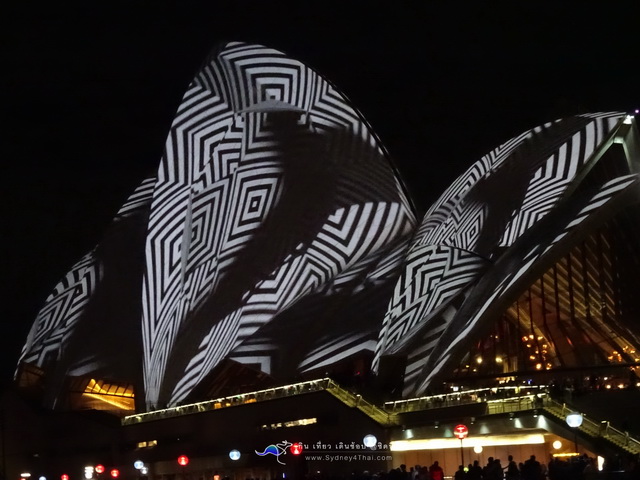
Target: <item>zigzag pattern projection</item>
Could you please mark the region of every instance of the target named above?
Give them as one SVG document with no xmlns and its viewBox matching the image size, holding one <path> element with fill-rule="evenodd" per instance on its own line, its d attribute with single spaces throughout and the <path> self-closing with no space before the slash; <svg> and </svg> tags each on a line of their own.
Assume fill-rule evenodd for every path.
<svg viewBox="0 0 640 480">
<path fill-rule="evenodd" d="M 387 248 L 365 259 L 339 275 L 316 295 L 311 295 L 289 309 L 279 313 L 275 320 L 264 326 L 232 351 L 227 357 L 241 363 L 259 365 L 260 370 L 270 373 L 291 374 L 299 372 L 303 373 L 325 368 L 355 355 L 374 351 L 376 340 L 380 326 L 378 319 L 382 318 L 388 298 L 398 275 L 407 246 L 407 239 L 403 238 Z M 317 318 L 323 321 L 300 322 L 300 318 Z M 296 337 L 295 345 L 289 340 Z"/>
<path fill-rule="evenodd" d="M 382 355 L 396 353 L 406 347 L 417 327 L 429 341 L 418 346 L 421 359 L 427 358 L 454 317 L 455 307 L 447 303 L 470 287 L 505 249 L 515 244 L 520 237 L 546 216 L 563 196 L 580 171 L 589 161 L 593 161 L 598 148 L 623 116 L 617 112 L 579 116 L 548 123 L 517 136 L 483 157 L 455 181 L 426 214 L 409 251 L 404 273 L 398 283 L 384 319 L 372 368 L 377 369 Z M 439 314 L 438 309 L 447 311 L 446 315 Z"/>
<path fill-rule="evenodd" d="M 416 350 L 409 357 L 405 378 L 405 394 L 412 393 L 420 394 L 426 391 L 432 380 L 460 357 L 454 356 L 457 349 L 464 348 L 464 342 L 478 325 L 491 318 L 491 310 L 499 306 L 501 297 L 509 298 L 509 294 L 520 289 L 532 275 L 533 268 L 537 265 L 548 265 L 575 243 L 577 238 L 590 230 L 586 224 L 602 222 L 600 217 L 606 216 L 612 203 L 624 201 L 625 194 L 638 199 L 637 189 L 640 185 L 640 175 L 632 174 L 611 180 L 603 185 L 585 204 L 576 215 L 564 220 L 564 225 L 545 233 L 540 232 L 542 242 L 532 245 L 516 255 L 517 260 L 509 262 L 509 265 L 518 264 L 518 269 L 509 268 L 501 270 L 499 275 L 494 275 L 499 281 L 495 287 L 489 289 L 488 294 L 484 295 L 480 303 L 462 311 L 445 336 L 446 340 L 425 354 Z M 487 278 L 489 286 L 492 278 Z"/>
<path fill-rule="evenodd" d="M 419 227 L 395 169 L 364 119 L 335 87 L 310 68 L 274 49 L 241 43 L 228 43 L 212 53 L 189 86 L 172 124 L 155 177 L 145 180 L 119 211 L 104 240 L 71 269 L 47 299 L 28 336 L 19 362 L 36 365 L 52 376 L 50 398 L 61 396 L 65 377 L 90 375 L 142 384 L 147 409 L 176 405 L 222 385 L 232 362 L 241 363 L 283 380 L 324 371 L 347 360 L 372 358 L 375 372 L 386 355 L 405 357 L 404 395 L 420 393 L 463 357 L 471 339 L 506 310 L 510 298 L 578 238 L 621 205 L 637 202 L 638 174 L 586 181 L 597 166 L 623 126 L 621 113 L 588 114 L 548 123 L 511 139 L 476 162 L 431 206 Z M 98 331 L 102 334 L 88 347 L 86 340 Z"/>
<path fill-rule="evenodd" d="M 576 174 L 594 154 L 615 125 L 621 121 L 623 114 L 611 113 L 583 115 L 555 121 L 530 130 L 508 141 L 482 158 L 457 179 L 428 211 L 418 231 L 418 245 L 444 244 L 475 252 L 488 258 L 492 255 L 494 250 L 513 245 L 517 239 L 543 217 L 563 195 Z"/>
<path fill-rule="evenodd" d="M 103 277 L 104 269 L 100 253 L 100 248 L 96 247 L 78 262 L 72 268 L 58 284 L 47 298 L 30 331 L 18 362 L 32 364 L 41 368 L 60 359 L 61 354 L 68 346 L 70 336 L 88 307 L 92 296 Z M 151 201 L 155 177 L 143 181 L 117 213 L 110 231 L 117 229 L 122 222 L 129 218 L 146 213 Z"/>
<path fill-rule="evenodd" d="M 188 89 L 172 125 L 158 173 L 149 221 L 143 294 L 144 375 L 147 405 L 174 404 L 184 399 L 227 354 L 304 297 L 321 292 L 329 283 L 412 230 L 415 222 L 401 184 L 371 131 L 343 95 L 311 69 L 273 49 L 233 42 L 211 56 Z"/>
<path fill-rule="evenodd" d="M 483 271 L 487 261 L 466 251 L 445 246 L 422 246 L 412 250 L 407 258 L 403 275 L 396 286 L 393 297 L 393 303 L 387 311 L 380 334 L 373 366 L 376 370 L 380 356 L 384 353 L 393 353 L 395 344 L 408 337 L 409 333 L 419 322 L 424 329 L 426 323 L 431 323 L 426 318 L 429 314 L 442 305 L 473 280 Z M 446 324 L 437 319 L 430 331 L 433 336 L 442 331 Z M 437 341 L 437 337 L 431 340 Z"/>
</svg>

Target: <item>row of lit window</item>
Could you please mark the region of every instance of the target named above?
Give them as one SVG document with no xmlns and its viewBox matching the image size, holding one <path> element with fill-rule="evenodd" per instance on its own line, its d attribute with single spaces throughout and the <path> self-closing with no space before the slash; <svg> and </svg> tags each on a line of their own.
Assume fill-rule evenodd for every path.
<svg viewBox="0 0 640 480">
<path fill-rule="evenodd" d="M 317 418 L 305 418 L 307 419 L 302 419 L 284 422 L 275 423 L 271 424 L 265 424 L 261 426 L 261 430 L 270 430 L 300 426 L 311 425 L 317 423 Z"/>
</svg>

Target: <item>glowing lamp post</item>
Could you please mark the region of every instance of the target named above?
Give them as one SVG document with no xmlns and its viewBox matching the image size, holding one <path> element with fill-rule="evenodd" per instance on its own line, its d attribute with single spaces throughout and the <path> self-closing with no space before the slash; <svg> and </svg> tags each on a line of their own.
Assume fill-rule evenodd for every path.
<svg viewBox="0 0 640 480">
<path fill-rule="evenodd" d="M 377 439 L 374 435 L 370 434 L 367 434 L 363 439 L 363 444 L 367 447 L 373 449 L 376 445 Z"/>
<path fill-rule="evenodd" d="M 463 439 L 467 437 L 468 435 L 468 429 L 466 425 L 460 424 L 455 427 L 454 428 L 454 436 L 455 436 L 460 440 L 461 456 L 461 464 L 464 465 L 463 441 Z"/>
<path fill-rule="evenodd" d="M 578 453 L 577 433 L 577 429 L 581 426 L 583 421 L 583 415 L 577 412 L 572 412 L 567 415 L 565 420 L 568 426 L 574 430 L 574 445 L 576 453 Z"/>
</svg>

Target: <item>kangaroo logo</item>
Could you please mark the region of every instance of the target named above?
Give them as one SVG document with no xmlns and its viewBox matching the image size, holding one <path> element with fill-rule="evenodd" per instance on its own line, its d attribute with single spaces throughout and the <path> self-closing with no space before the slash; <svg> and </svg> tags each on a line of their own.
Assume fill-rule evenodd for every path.
<svg viewBox="0 0 640 480">
<path fill-rule="evenodd" d="M 279 460 L 279 456 L 285 454 L 287 450 L 292 444 L 292 443 L 285 440 L 284 441 L 276 444 L 271 444 L 266 447 L 263 452 L 259 452 L 255 449 L 255 453 L 260 456 L 265 456 L 271 454 L 275 456 L 279 464 L 285 465 L 285 463 Z"/>
</svg>

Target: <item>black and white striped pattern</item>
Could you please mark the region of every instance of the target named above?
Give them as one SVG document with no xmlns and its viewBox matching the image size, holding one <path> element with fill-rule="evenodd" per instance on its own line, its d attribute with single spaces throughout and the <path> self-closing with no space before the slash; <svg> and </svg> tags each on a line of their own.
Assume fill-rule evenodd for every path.
<svg viewBox="0 0 640 480">
<path fill-rule="evenodd" d="M 327 368 L 354 355 L 373 354 L 378 333 L 388 298 L 398 275 L 408 244 L 408 237 L 399 239 L 387 248 L 367 257 L 338 275 L 317 294 L 309 296 L 286 310 L 278 313 L 274 319 L 245 340 L 228 355 L 229 359 L 258 367 L 277 378 L 285 378 L 293 373 L 304 373 Z M 295 337 L 295 343 L 290 342 Z"/>
<path fill-rule="evenodd" d="M 395 171 L 363 118 L 333 86 L 308 67 L 272 48 L 231 42 L 213 53 L 189 86 L 173 122 L 156 177 L 145 180 L 115 216 L 112 235 L 76 264 L 49 296 L 29 334 L 20 361 L 49 370 L 58 362 L 54 379 L 93 372 L 138 377 L 129 370 L 130 359 L 141 354 L 146 406 L 173 405 L 186 399 L 227 358 L 284 379 L 323 370 L 354 355 L 373 355 L 374 371 L 383 355 L 406 354 L 405 394 L 423 393 L 433 380 L 458 360 L 466 342 L 536 273 L 638 186 L 637 174 L 612 180 L 587 202 L 571 195 L 591 169 L 622 116 L 616 113 L 592 114 L 551 122 L 512 139 L 482 158 L 458 179 L 429 210 L 419 228 Z M 129 336 L 130 355 L 109 370 L 104 364 L 117 362 L 106 337 L 100 349 L 82 348 L 87 330 L 119 317 L 117 342 L 133 320 L 142 336 Z M 112 296 L 130 295 L 120 309 L 108 310 Z M 131 263 L 138 272 L 124 287 L 119 280 Z M 123 243 L 135 249 L 122 256 Z"/>
<path fill-rule="evenodd" d="M 445 246 L 421 246 L 410 253 L 405 263 L 404 275 L 397 284 L 393 296 L 393 302 L 385 316 L 383 326 L 380 332 L 373 368 L 377 369 L 380 356 L 384 353 L 392 353 L 392 347 L 411 331 L 420 322 L 425 322 L 426 317 L 432 312 L 443 305 L 457 293 L 480 275 L 488 262 L 475 254 L 466 251 Z M 442 330 L 446 324 L 437 320 L 437 325 L 432 328 Z"/>
<path fill-rule="evenodd" d="M 624 115 L 617 113 L 605 113 L 580 116 L 548 123 L 515 137 L 485 156 L 459 177 L 429 210 L 419 228 L 408 257 L 406 266 L 389 306 L 379 338 L 373 368 L 377 369 L 380 356 L 397 351 L 408 342 L 402 338 L 417 328 L 428 332 L 429 345 L 434 346 L 452 318 L 451 308 L 447 317 L 434 314 L 437 308 L 446 309 L 446 301 L 469 287 L 504 249 L 515 244 L 518 239 L 541 220 L 563 196 L 580 171 L 588 162 L 597 160 L 594 154 Z M 428 355 L 431 351 L 424 344 L 419 347 L 423 355 Z"/>
<path fill-rule="evenodd" d="M 277 51 L 260 46 L 231 43 L 213 55 L 189 87 L 173 123 L 159 171 L 152 204 L 146 250 L 147 257 L 143 293 L 144 378 L 148 406 L 163 403 L 173 404 L 183 399 L 230 352 L 281 312 L 311 293 L 316 292 L 341 273 L 411 230 L 415 222 L 399 181 L 366 124 L 340 93 L 311 69 Z"/>
<path fill-rule="evenodd" d="M 26 343 L 23 347 L 19 362 L 32 364 L 41 367 L 56 361 L 64 348 L 69 335 L 80 318 L 94 291 L 101 277 L 101 266 L 93 251 L 86 255 L 78 262 L 72 268 L 56 286 L 53 291 L 47 298 L 44 306 L 40 311 L 28 335 Z"/>
<path fill-rule="evenodd" d="M 602 218 L 611 214 L 607 209 L 615 202 L 629 193 L 637 204 L 639 197 L 637 190 L 640 186 L 640 175 L 632 174 L 609 181 L 603 185 L 597 193 L 587 201 L 585 206 L 556 233 L 552 233 L 549 241 L 533 245 L 526 250 L 517 268 L 506 271 L 500 282 L 488 295 L 483 298 L 482 303 L 474 307 L 472 315 L 458 317 L 459 323 L 455 325 L 455 331 L 451 331 L 447 341 L 441 343 L 435 354 L 427 357 L 416 351 L 409 359 L 405 377 L 405 393 L 418 394 L 425 392 L 433 378 L 442 372 L 445 368 L 458 360 L 455 352 L 465 340 L 469 338 L 475 328 L 485 319 L 492 317 L 486 312 L 502 297 L 509 298 L 514 291 L 520 292 L 522 284 L 536 275 L 532 272 L 543 271 L 544 267 L 534 271 L 535 266 L 548 266 L 560 255 L 569 249 L 582 236 L 591 229 L 584 225 L 590 222 L 597 224 L 602 222 Z"/>
<path fill-rule="evenodd" d="M 589 159 L 592 159 L 595 152 L 614 127 L 623 117 L 619 114 L 605 114 L 601 116 L 590 115 L 581 117 L 592 119 L 581 128 L 568 139 L 536 169 L 528 184 L 524 198 L 521 205 L 512 217 L 499 243 L 501 247 L 510 246 L 526 231 L 547 214 L 565 193 L 568 187 Z"/>
<path fill-rule="evenodd" d="M 549 123 L 533 129 L 510 140 L 481 159 L 455 181 L 452 185 L 428 211 L 418 231 L 419 245 L 445 244 L 472 251 L 484 256 L 490 256 L 494 247 L 509 247 L 528 229 L 543 217 L 562 196 L 577 173 L 593 155 L 612 129 L 624 117 L 620 112 L 577 116 Z M 492 228 L 499 227 L 501 235 L 499 241 L 487 246 L 478 243 L 489 214 L 496 209 L 496 203 L 506 203 L 501 218 L 492 224 Z M 505 188 L 505 180 L 509 182 L 509 189 Z"/>
<path fill-rule="evenodd" d="M 28 335 L 26 343 L 23 347 L 19 363 L 27 363 L 35 365 L 41 368 L 59 359 L 75 326 L 80 320 L 94 292 L 102 277 L 103 269 L 102 261 L 97 254 L 97 247 L 76 263 L 60 282 L 56 286 L 51 294 L 47 298 L 43 307 L 40 311 Z M 111 228 L 117 227 L 120 221 L 148 210 L 152 195 L 155 178 L 150 178 L 143 181 L 117 213 Z"/>
</svg>

